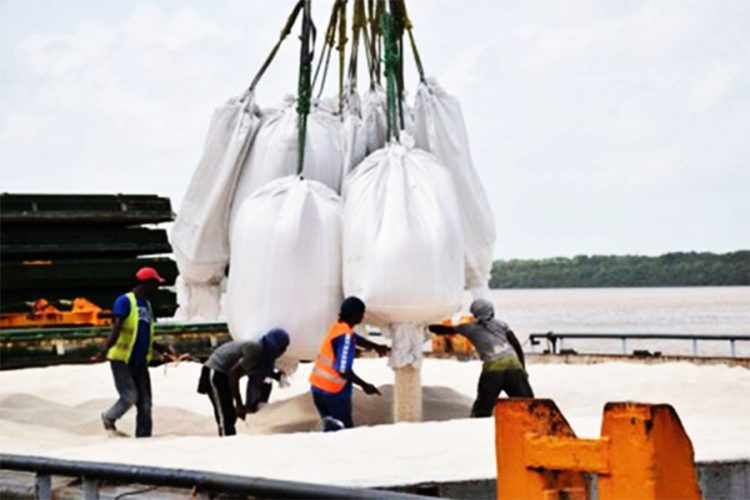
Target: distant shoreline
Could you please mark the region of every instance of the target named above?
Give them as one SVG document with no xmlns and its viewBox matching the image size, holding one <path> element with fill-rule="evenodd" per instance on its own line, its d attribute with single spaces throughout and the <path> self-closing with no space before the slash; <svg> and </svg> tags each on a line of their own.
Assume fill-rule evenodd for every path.
<svg viewBox="0 0 750 500">
<path fill-rule="evenodd" d="M 704 252 L 681 252 L 669 253 L 654 257 L 629 255 L 623 256 L 578 256 L 571 258 L 524 259 L 498 260 L 493 263 L 489 285 L 493 289 L 593 288 L 674 287 L 715 286 L 750 286 L 750 250 L 742 250 L 734 252 L 719 254 Z"/>
</svg>

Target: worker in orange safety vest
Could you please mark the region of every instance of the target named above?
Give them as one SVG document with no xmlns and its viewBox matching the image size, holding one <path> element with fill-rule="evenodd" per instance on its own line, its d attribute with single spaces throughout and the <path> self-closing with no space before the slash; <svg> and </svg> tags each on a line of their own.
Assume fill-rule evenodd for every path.
<svg viewBox="0 0 750 500">
<path fill-rule="evenodd" d="M 377 352 L 382 357 L 390 351 L 390 347 L 369 341 L 353 331 L 353 327 L 362 322 L 365 314 L 365 304 L 358 297 L 348 297 L 342 302 L 338 321 L 331 326 L 320 346 L 310 378 L 312 396 L 316 407 L 322 419 L 322 428 L 324 432 L 340 430 L 353 427 L 352 410 L 352 384 L 359 385 L 367 395 L 380 395 L 380 391 L 373 385 L 361 379 L 352 369 L 355 351 L 357 346 Z"/>
</svg>

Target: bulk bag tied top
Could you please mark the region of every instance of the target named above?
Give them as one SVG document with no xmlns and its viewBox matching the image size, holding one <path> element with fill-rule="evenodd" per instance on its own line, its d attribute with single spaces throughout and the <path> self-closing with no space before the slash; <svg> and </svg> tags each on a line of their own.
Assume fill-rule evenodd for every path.
<svg viewBox="0 0 750 500">
<path fill-rule="evenodd" d="M 476 294 L 486 289 L 493 260 L 496 234 L 491 208 L 480 180 L 472 163 L 465 124 L 458 100 L 448 94 L 432 79 L 428 79 L 419 85 L 414 110 L 416 146 L 432 153 L 448 167 L 457 196 L 461 201 L 459 214 L 466 245 L 465 263 L 466 267 L 466 286 Z"/>
<path fill-rule="evenodd" d="M 367 304 L 367 323 L 397 329 L 399 325 L 418 325 L 441 320 L 455 313 L 461 307 L 464 282 L 463 243 L 452 179 L 446 168 L 432 155 L 410 146 L 394 142 L 370 155 L 345 179 L 344 192 L 343 272 L 345 294 L 359 296 Z M 409 136 L 402 132 L 402 142 L 409 143 Z"/>
<path fill-rule="evenodd" d="M 286 356 L 306 360 L 314 359 L 322 339 L 332 321 L 336 318 L 342 298 L 341 285 L 341 198 L 328 187 L 316 181 L 304 180 L 297 176 L 288 176 L 270 182 L 258 190 L 241 205 L 236 214 L 231 233 L 231 248 L 232 258 L 227 289 L 226 308 L 230 334 L 237 340 L 257 340 L 270 329 L 277 327 L 287 330 L 292 339 Z"/>
<path fill-rule="evenodd" d="M 225 272 L 229 257 L 228 229 L 230 204 L 237 180 L 244 164 L 251 143 L 260 121 L 260 115 L 252 93 L 248 92 L 240 98 L 231 99 L 214 111 L 207 135 L 202 156 L 193 174 L 170 235 L 171 242 L 180 274 L 178 289 L 180 296 L 180 310 L 178 316 L 189 318 L 215 319 L 219 310 L 219 284 Z"/>
</svg>

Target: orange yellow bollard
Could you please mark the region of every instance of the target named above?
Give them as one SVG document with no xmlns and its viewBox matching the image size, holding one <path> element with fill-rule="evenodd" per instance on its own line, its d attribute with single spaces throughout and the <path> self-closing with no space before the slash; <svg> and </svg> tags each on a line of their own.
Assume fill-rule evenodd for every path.
<svg viewBox="0 0 750 500">
<path fill-rule="evenodd" d="M 605 407 L 600 439 L 578 439 L 553 401 L 545 399 L 507 399 L 498 401 L 495 411 L 497 472 L 497 496 L 501 499 L 515 499 L 592 498 L 592 474 L 598 475 L 598 497 L 603 500 L 612 499 L 700 498 L 694 465 L 692 446 L 675 411 L 671 406 L 633 403 L 608 403 Z"/>
</svg>

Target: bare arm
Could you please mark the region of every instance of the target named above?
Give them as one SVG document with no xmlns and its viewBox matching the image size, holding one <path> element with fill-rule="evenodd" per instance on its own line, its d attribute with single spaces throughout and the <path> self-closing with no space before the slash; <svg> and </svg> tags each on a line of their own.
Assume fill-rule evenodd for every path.
<svg viewBox="0 0 750 500">
<path fill-rule="evenodd" d="M 383 356 L 387 355 L 390 351 L 390 347 L 385 345 L 376 343 L 369 340 L 359 335 L 357 337 L 357 345 L 367 349 L 377 351 L 378 355 Z"/>
<path fill-rule="evenodd" d="M 370 395 L 375 394 L 381 395 L 380 391 L 374 385 L 367 382 L 362 379 L 352 370 L 342 374 L 343 377 L 348 381 L 360 386 L 366 394 Z"/>
<path fill-rule="evenodd" d="M 245 375 L 245 370 L 240 360 L 230 369 L 228 376 L 228 380 L 232 397 L 235 402 L 235 407 L 239 418 L 244 419 L 246 413 L 239 387 L 239 379 Z"/>
<path fill-rule="evenodd" d="M 459 332 L 452 326 L 447 326 L 439 324 L 434 324 L 428 326 L 429 331 L 435 334 L 440 335 L 444 335 L 455 334 Z"/>
<path fill-rule="evenodd" d="M 176 359 L 178 355 L 175 349 L 171 345 L 167 344 L 162 344 L 158 342 L 154 341 L 152 345 L 153 345 L 153 349 L 157 351 L 163 355 L 172 360 Z"/>
<path fill-rule="evenodd" d="M 508 330 L 507 337 L 509 342 L 515 351 L 517 356 L 519 359 L 524 369 L 525 369 L 525 360 L 523 351 L 520 343 L 512 330 Z"/>
</svg>

